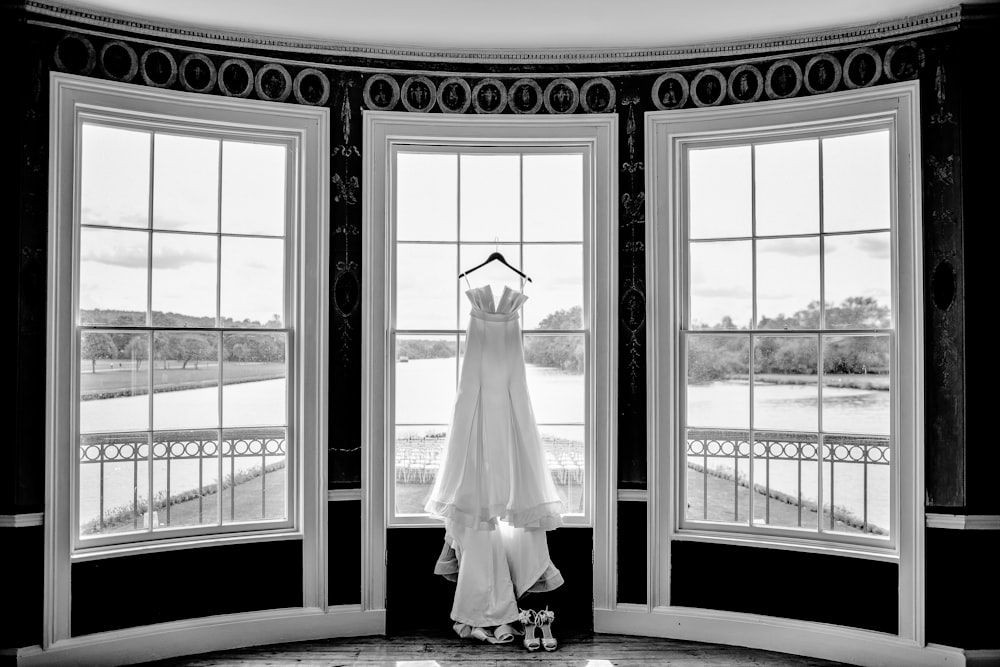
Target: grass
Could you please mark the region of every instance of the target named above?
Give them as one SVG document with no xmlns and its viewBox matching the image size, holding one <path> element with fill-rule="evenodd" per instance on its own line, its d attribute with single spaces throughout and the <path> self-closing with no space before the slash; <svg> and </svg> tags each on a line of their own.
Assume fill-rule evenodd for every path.
<svg viewBox="0 0 1000 667">
<path fill-rule="evenodd" d="M 90 373 L 88 362 L 80 376 L 82 400 L 103 399 L 123 396 L 142 395 L 148 393 L 148 367 L 145 363 L 136 370 L 131 365 L 111 368 L 116 362 L 100 361 L 97 373 Z M 172 362 L 165 370 L 159 362 L 154 362 L 153 377 L 156 392 L 169 391 L 214 386 L 218 384 L 218 363 L 200 364 L 196 369 L 192 364 L 182 370 L 179 362 Z M 224 366 L 225 384 L 265 380 L 286 377 L 285 363 L 263 362 L 227 362 Z"/>
<path fill-rule="evenodd" d="M 890 376 L 874 374 L 824 374 L 824 387 L 835 387 L 871 390 L 890 390 Z M 771 374 L 755 373 L 754 378 L 758 383 L 781 384 L 815 385 L 817 381 L 817 375 Z"/>
</svg>

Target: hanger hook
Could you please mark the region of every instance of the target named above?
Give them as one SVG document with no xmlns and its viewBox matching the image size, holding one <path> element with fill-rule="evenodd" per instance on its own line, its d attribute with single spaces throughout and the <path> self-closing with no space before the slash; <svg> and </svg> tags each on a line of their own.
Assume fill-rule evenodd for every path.
<svg viewBox="0 0 1000 667">
<path fill-rule="evenodd" d="M 498 252 L 498 245 L 499 239 L 498 235 L 495 235 L 494 239 L 495 245 L 495 252 Z"/>
</svg>

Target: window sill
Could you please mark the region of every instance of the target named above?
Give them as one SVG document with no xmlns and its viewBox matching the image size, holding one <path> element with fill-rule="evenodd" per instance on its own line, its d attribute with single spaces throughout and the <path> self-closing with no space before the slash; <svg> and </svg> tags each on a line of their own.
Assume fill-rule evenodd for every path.
<svg viewBox="0 0 1000 667">
<path fill-rule="evenodd" d="M 729 545 L 762 548 L 768 548 L 874 560 L 888 562 L 899 562 L 899 551 L 893 546 L 879 546 L 829 540 L 822 540 L 781 535 L 735 533 L 723 533 L 714 531 L 686 528 L 675 530 L 670 538 L 675 541 L 683 541 L 724 544 Z"/>
<path fill-rule="evenodd" d="M 243 532 L 219 535 L 200 535 L 183 537 L 167 538 L 140 543 L 105 545 L 86 548 L 79 548 L 71 554 L 70 559 L 72 563 L 186 549 L 253 543 L 293 540 L 303 540 L 303 532 L 284 529 Z"/>
</svg>

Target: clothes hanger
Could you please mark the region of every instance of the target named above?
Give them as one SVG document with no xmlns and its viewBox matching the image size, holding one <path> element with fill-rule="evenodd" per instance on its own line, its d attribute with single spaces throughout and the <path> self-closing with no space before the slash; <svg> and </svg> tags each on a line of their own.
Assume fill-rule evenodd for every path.
<svg viewBox="0 0 1000 667">
<path fill-rule="evenodd" d="M 507 261 L 502 253 L 495 249 L 495 251 L 489 255 L 487 259 L 478 265 L 459 274 L 458 278 L 462 278 L 482 267 L 494 261 L 499 261 L 510 269 L 529 282 L 532 282 L 532 279 L 524 273 L 507 262 Z"/>
</svg>

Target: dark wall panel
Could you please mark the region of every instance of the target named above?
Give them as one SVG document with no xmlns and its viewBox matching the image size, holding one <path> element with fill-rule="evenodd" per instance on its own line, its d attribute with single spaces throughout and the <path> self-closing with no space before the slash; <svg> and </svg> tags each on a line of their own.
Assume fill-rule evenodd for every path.
<svg viewBox="0 0 1000 667">
<path fill-rule="evenodd" d="M 41 640 L 41 622 L 43 611 L 43 597 L 40 593 L 43 586 L 44 535 L 42 526 L 0 529 L 0 551 L 6 564 L 4 568 L 3 597 L 6 603 L 5 619 L 0 625 L 0 647 L 21 647 L 39 644 Z"/>
<path fill-rule="evenodd" d="M 73 636 L 182 619 L 278 608 L 302 606 L 302 543 L 297 540 L 289 540 L 169 551 L 77 563 L 72 566 L 72 589 L 71 628 Z"/>
<path fill-rule="evenodd" d="M 893 563 L 790 551 L 694 542 L 674 542 L 672 550 L 672 605 L 740 612 L 834 624 L 896 634 L 898 625 L 897 583 L 899 569 Z"/>
<path fill-rule="evenodd" d="M 928 529 L 925 536 L 926 552 L 925 566 L 926 578 L 926 625 L 928 642 L 971 649 L 996 649 L 1000 643 L 998 624 L 1000 617 L 1000 531 L 935 529 Z"/>
<path fill-rule="evenodd" d="M 329 604 L 334 605 L 359 604 L 361 600 L 361 500 L 329 502 L 328 506 L 328 574 Z"/>
<path fill-rule="evenodd" d="M 618 516 L 617 527 L 618 532 L 617 547 L 617 603 L 647 604 L 647 503 L 643 501 L 619 501 L 617 511 Z"/>
</svg>

